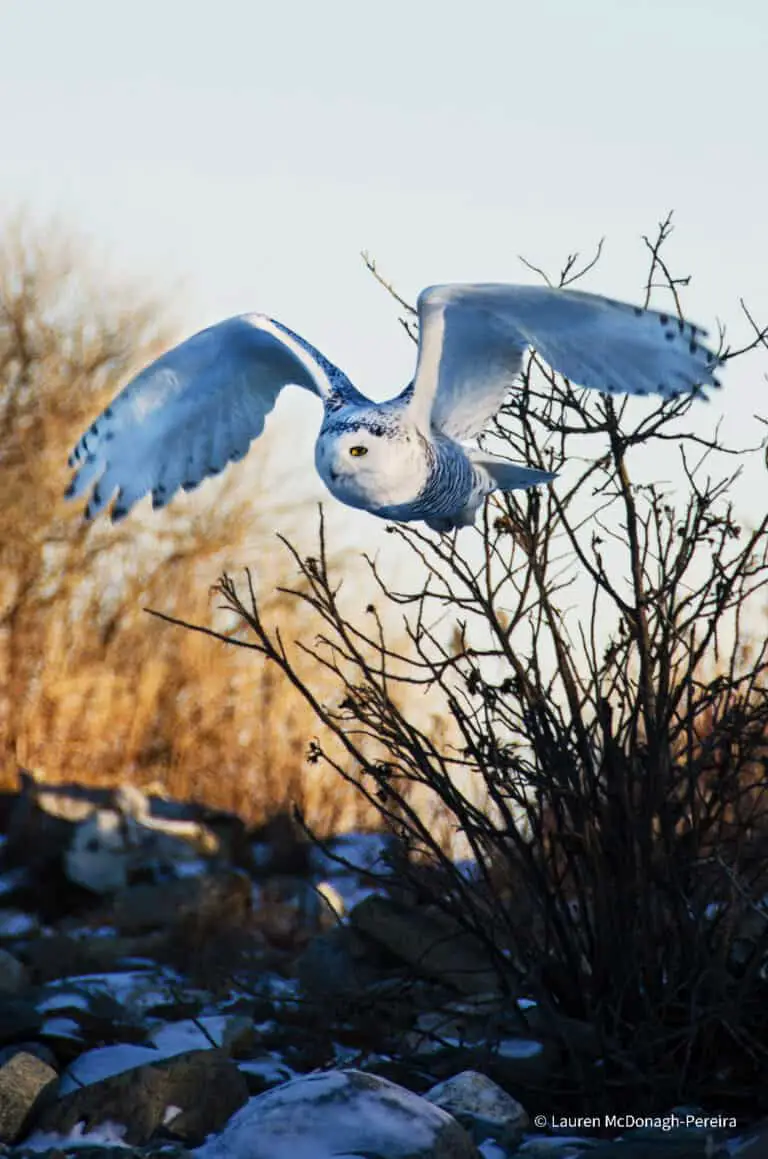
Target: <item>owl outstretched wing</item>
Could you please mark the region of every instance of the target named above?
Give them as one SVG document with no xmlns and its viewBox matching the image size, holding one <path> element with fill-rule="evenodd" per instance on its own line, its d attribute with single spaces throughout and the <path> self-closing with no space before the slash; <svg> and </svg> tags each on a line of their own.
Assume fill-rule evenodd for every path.
<svg viewBox="0 0 768 1159">
<path fill-rule="evenodd" d="M 115 499 L 110 513 L 114 522 L 125 516 L 137 500 L 150 491 L 154 508 L 165 506 L 180 487 L 189 490 L 233 461 L 244 458 L 253 439 L 259 436 L 282 388 L 290 383 L 305 388 L 323 399 L 346 386 L 353 390 L 343 373 L 302 339 L 282 325 L 261 315 L 245 315 L 225 320 L 188 338 L 139 373 L 101 414 L 81 438 L 69 458 L 69 466 L 78 469 L 66 493 L 68 499 L 80 496 L 92 488 L 85 515 L 90 519 Z"/>
<path fill-rule="evenodd" d="M 480 433 L 502 404 L 520 371 L 525 352 L 530 346 L 556 371 L 577 385 L 608 393 L 645 395 L 658 394 L 667 399 L 708 386 L 717 387 L 718 356 L 702 342 L 707 332 L 674 316 L 575 290 L 496 284 L 432 286 L 421 293 L 418 304 L 420 330 L 417 366 L 409 412 L 422 429 L 435 428 L 454 438 L 470 438 Z"/>
</svg>

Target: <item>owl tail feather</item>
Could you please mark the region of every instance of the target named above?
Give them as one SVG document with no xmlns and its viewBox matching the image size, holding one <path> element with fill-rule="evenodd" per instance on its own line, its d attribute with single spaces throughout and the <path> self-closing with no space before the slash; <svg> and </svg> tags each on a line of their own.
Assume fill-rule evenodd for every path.
<svg viewBox="0 0 768 1159">
<path fill-rule="evenodd" d="M 549 483 L 557 477 L 555 473 L 527 467 L 512 463 L 505 459 L 481 451 L 471 451 L 469 456 L 473 464 L 488 476 L 490 485 L 488 491 L 495 490 L 510 491 L 528 488 Z"/>
</svg>

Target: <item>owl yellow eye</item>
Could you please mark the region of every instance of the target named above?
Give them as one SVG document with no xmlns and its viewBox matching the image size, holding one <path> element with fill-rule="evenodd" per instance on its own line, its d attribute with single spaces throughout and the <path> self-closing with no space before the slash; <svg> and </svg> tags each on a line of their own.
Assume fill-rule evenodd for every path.
<svg viewBox="0 0 768 1159">
<path fill-rule="evenodd" d="M 350 455 L 354 457 L 362 457 L 368 453 L 368 448 L 362 445 L 355 445 L 350 448 Z"/>
</svg>

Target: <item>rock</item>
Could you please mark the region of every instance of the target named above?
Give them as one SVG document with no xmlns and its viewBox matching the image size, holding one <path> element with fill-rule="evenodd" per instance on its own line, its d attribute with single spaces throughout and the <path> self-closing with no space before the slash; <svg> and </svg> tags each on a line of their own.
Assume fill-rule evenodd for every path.
<svg viewBox="0 0 768 1159">
<path fill-rule="evenodd" d="M 192 1049 L 220 1048 L 223 1053 L 232 1058 L 248 1057 L 257 1047 L 257 1036 L 251 1019 L 243 1015 L 228 1015 L 200 1016 L 195 1018 L 166 1022 L 152 1030 L 148 1041 L 167 1056 L 186 1052 Z"/>
<path fill-rule="evenodd" d="M 763 1159 L 768 1153 L 768 1120 L 762 1120 L 742 1132 L 738 1139 L 731 1140 L 729 1150 L 732 1159 Z"/>
<path fill-rule="evenodd" d="M 466 994 L 487 993 L 498 989 L 497 975 L 481 944 L 444 914 L 432 908 L 404 905 L 378 895 L 371 895 L 353 909 L 350 917 L 353 927 L 387 948 L 390 952 L 419 973 Z"/>
<path fill-rule="evenodd" d="M 63 977 L 48 984 L 38 995 L 37 1010 L 47 1015 L 88 1014 L 113 1025 L 117 1041 L 136 1041 L 135 1035 L 125 1035 L 130 1024 L 146 1038 L 146 1016 L 165 1018 L 184 1017 L 179 1012 L 182 1007 L 187 1013 L 200 1011 L 200 999 L 210 1000 L 210 996 L 186 985 L 175 971 L 156 965 L 145 964 L 131 967 L 119 971 L 75 977 Z M 104 1026 L 101 1035 L 102 1042 L 106 1036 Z"/>
<path fill-rule="evenodd" d="M 471 997 L 442 1003 L 438 1008 L 424 1010 L 420 1013 L 410 1038 L 411 1049 L 425 1055 L 437 1052 L 445 1045 L 457 1046 L 471 1045 L 488 1046 L 499 1041 L 514 1024 L 518 1032 L 527 1030 L 527 1024 L 520 1018 L 510 1018 L 509 1011 L 513 1004 L 494 993 L 476 995 Z"/>
<path fill-rule="evenodd" d="M 139 841 L 132 841 L 125 830 L 120 815 L 112 810 L 98 810 L 77 826 L 64 856 L 65 872 L 70 881 L 82 886 L 97 894 L 113 893 L 127 884 L 129 863 L 133 852 L 131 846 Z"/>
<path fill-rule="evenodd" d="M 489 1137 L 510 1150 L 516 1147 L 529 1123 L 528 1114 L 520 1103 L 485 1075 L 469 1069 L 437 1085 L 427 1092 L 425 1097 L 448 1112 L 470 1131 L 476 1143 L 481 1143 Z"/>
<path fill-rule="evenodd" d="M 188 1040 L 180 1050 L 157 1049 L 154 1045 L 121 1041 L 80 1051 L 63 1073 L 60 1081 L 59 1094 L 62 1099 L 84 1088 L 100 1084 L 118 1075 L 160 1062 L 176 1055 L 187 1054 L 191 1050 L 201 1049 L 199 1039 L 190 1044 Z M 208 1049 L 208 1043 L 202 1049 Z"/>
<path fill-rule="evenodd" d="M 585 1021 L 566 1016 L 560 1012 L 549 1013 L 539 1005 L 531 1002 L 522 1001 L 517 1003 L 521 1011 L 524 1026 L 529 1028 L 532 1036 L 560 1047 L 564 1046 L 582 1059 L 587 1058 L 596 1061 L 604 1056 L 607 1049 L 617 1054 L 621 1053 L 619 1045 L 609 1040 L 602 1040 L 594 1026 Z"/>
<path fill-rule="evenodd" d="M 248 1057 L 253 1052 L 257 1045 L 257 1037 L 252 1018 L 242 1015 L 233 1014 L 225 1019 L 221 1039 L 221 1047 L 228 1056 L 236 1059 Z"/>
<path fill-rule="evenodd" d="M 624 1159 L 621 1140 L 615 1143 L 600 1139 L 571 1135 L 531 1135 L 514 1153 L 515 1159 Z M 645 1159 L 664 1159 L 653 1152 L 648 1152 Z M 714 1156 L 710 1159 L 721 1159 Z M 483 1154 L 485 1159 L 485 1148 Z"/>
<path fill-rule="evenodd" d="M 286 1082 L 298 1076 L 292 1068 L 283 1062 L 279 1055 L 273 1051 L 257 1057 L 250 1057 L 247 1061 L 239 1062 L 239 1069 L 246 1079 L 251 1095 L 261 1094 Z"/>
<path fill-rule="evenodd" d="M 17 994 L 24 990 L 29 984 L 29 978 L 25 966 L 12 954 L 4 949 L 0 948 L 0 993 L 7 994 Z"/>
<path fill-rule="evenodd" d="M 480 1070 L 507 1089 L 538 1087 L 549 1082 L 560 1064 L 561 1052 L 557 1042 L 538 1039 L 526 1033 L 527 1023 L 509 1000 L 501 1003 L 498 995 L 479 995 L 475 998 L 446 1003 L 437 1009 L 423 1011 L 406 1037 L 406 1045 L 417 1059 L 429 1059 L 430 1071 L 437 1077 L 463 1069 Z M 508 1032 L 512 1026 L 520 1026 L 520 1032 L 514 1036 Z"/>
<path fill-rule="evenodd" d="M 109 894 L 125 887 L 142 872 L 154 877 L 164 869 L 172 873 L 177 863 L 211 856 L 218 851 L 219 842 L 215 834 L 205 825 L 198 821 L 169 819 L 153 815 L 149 799 L 135 787 L 123 786 L 114 793 L 111 808 L 98 808 L 77 825 L 64 856 L 65 871 L 70 880 L 98 894 Z"/>
<path fill-rule="evenodd" d="M 302 878 L 282 875 L 271 878 L 261 886 L 254 918 L 256 926 L 262 933 L 269 944 L 282 949 L 290 950 L 305 946 L 314 935 L 337 926 L 344 914 L 344 906 L 342 898 L 329 883 L 314 884 Z"/>
<path fill-rule="evenodd" d="M 35 1135 L 31 1137 L 31 1147 L 15 1147 L 12 1153 L 15 1159 L 71 1159 L 142 1159 L 144 1152 L 127 1147 L 121 1143 L 111 1144 L 91 1141 L 91 1134 L 83 1132 L 65 1140 L 55 1136 Z"/>
<path fill-rule="evenodd" d="M 20 1051 L 0 1066 L 0 1141 L 11 1144 L 22 1135 L 37 1109 L 59 1079 L 56 1070 L 31 1053 Z"/>
<path fill-rule="evenodd" d="M 6 869 L 6 865 L 9 860 L 7 853 L 7 843 L 0 842 L 0 896 L 4 908 L 12 906 L 23 911 L 36 909 L 35 902 L 38 889 L 38 883 L 29 872 L 26 866 L 18 865 Z"/>
<path fill-rule="evenodd" d="M 351 926 L 337 926 L 327 932 L 312 939 L 297 963 L 297 974 L 304 994 L 314 998 L 339 998 L 347 1002 L 351 996 L 360 995 L 387 975 L 374 962 L 367 946 L 359 934 Z"/>
<path fill-rule="evenodd" d="M 161 930 L 144 935 L 133 937 L 105 937 L 98 934 L 80 936 L 61 934 L 38 938 L 26 944 L 23 950 L 23 956 L 37 982 L 44 983 L 67 976 L 87 975 L 117 969 L 122 961 L 133 960 L 156 960 L 167 955 L 173 931 Z"/>
<path fill-rule="evenodd" d="M 37 781 L 33 774 L 19 774 L 22 785 L 19 801 L 33 806 L 48 818 L 76 824 L 90 815 L 98 808 L 106 807 L 112 799 L 113 791 L 108 788 L 102 788 L 74 783 L 51 785 Z"/>
<path fill-rule="evenodd" d="M 510 1153 L 496 1144 L 492 1139 L 486 1139 L 479 1149 L 482 1159 L 510 1159 Z M 572 1159 L 571 1155 L 562 1155 L 558 1154 L 556 1159 Z"/>
<path fill-rule="evenodd" d="M 252 865 L 257 876 L 270 878 L 276 875 L 308 876 L 310 871 L 312 849 L 306 833 L 291 812 L 284 810 L 275 814 L 252 832 Z"/>
<path fill-rule="evenodd" d="M 59 927 L 68 915 L 85 915 L 88 921 L 99 899 L 133 883 L 204 874 L 212 865 L 231 865 L 234 856 L 239 864 L 250 864 L 250 851 L 241 819 L 213 812 L 198 805 L 150 797 L 130 785 L 113 790 L 73 785 L 49 786 L 37 783 L 31 775 L 22 773 L 22 789 L 9 812 L 8 829 L 2 851 L 3 872 L 0 887 L 3 903 L 20 907 L 15 911 L 0 914 L 0 939 L 32 938 L 34 923 Z"/>
<path fill-rule="evenodd" d="M 724 1128 L 733 1126 L 737 1120 L 724 1116 L 708 1115 L 700 1108 L 681 1107 L 670 1109 L 667 1118 L 676 1117 L 677 1122 L 666 1126 L 644 1125 L 625 1130 L 620 1137 L 613 1141 L 616 1155 L 623 1159 L 687 1159 L 726 1159 L 730 1156 L 738 1154 L 726 1140 Z M 600 1155 L 599 1149 L 594 1158 Z M 762 1156 L 765 1152 L 756 1153 Z"/>
<path fill-rule="evenodd" d="M 15 941 L 22 938 L 28 938 L 36 936 L 40 929 L 40 924 L 35 915 L 20 909 L 2 907 L 0 911 L 0 939 Z"/>
<path fill-rule="evenodd" d="M 14 1159 L 25 1157 L 32 1159 L 191 1159 L 193 1153 L 182 1146 L 163 1139 L 142 1148 L 132 1148 L 125 1144 L 120 1133 L 108 1127 L 88 1130 L 81 1123 L 66 1139 L 56 1135 L 36 1132 L 20 1146 L 13 1149 Z"/>
<path fill-rule="evenodd" d="M 519 1086 L 538 1087 L 550 1080 L 557 1072 L 561 1058 L 561 1054 L 556 1042 L 545 1040 L 541 1041 L 523 1036 L 514 1038 L 506 1038 L 494 1044 L 491 1057 L 492 1072 L 497 1080 L 506 1086 L 514 1088 Z"/>
<path fill-rule="evenodd" d="M 233 1113 L 245 1103 L 248 1097 L 247 1083 L 237 1066 L 219 1051 L 211 1049 L 187 1052 L 159 1062 L 142 1065 L 78 1089 L 66 1095 L 53 1106 L 44 1110 L 38 1121 L 39 1130 L 67 1134 L 84 1120 L 90 1127 L 108 1122 L 125 1126 L 125 1141 L 133 1145 L 144 1145 L 161 1127 L 167 1135 L 192 1146 L 202 1143 L 206 1136 L 221 1129 Z M 169 1115 L 169 1108 L 177 1109 L 173 1116 Z"/>
<path fill-rule="evenodd" d="M 295 1079 L 250 1100 L 217 1137 L 209 1140 L 197 1153 L 197 1159 L 272 1159 L 329 1159 L 335 1155 L 364 1156 L 379 1159 L 479 1159 L 479 1153 L 465 1131 L 448 1113 L 402 1087 L 381 1078 L 355 1070 L 318 1073 Z"/>
<path fill-rule="evenodd" d="M 479 1070 L 508 1090 L 540 1088 L 562 1073 L 564 1059 L 569 1051 L 581 1059 L 597 1060 L 601 1057 L 600 1038 L 595 1028 L 589 1024 L 554 1011 L 545 1011 L 530 999 L 520 998 L 516 1002 L 494 993 L 473 995 L 443 1003 L 440 1007 L 422 1010 L 405 1040 L 413 1055 L 429 1061 L 430 1071 L 437 1079 L 463 1069 Z"/>
<path fill-rule="evenodd" d="M 46 786 L 38 783 L 30 773 L 22 769 L 20 773 L 21 788 L 10 811 L 4 857 L 10 865 L 24 865 L 34 881 L 44 880 L 45 887 L 52 886 L 57 901 L 71 888 L 61 872 L 62 858 L 79 823 L 89 816 L 100 806 L 108 803 L 111 791 L 87 788 L 77 785 Z M 57 880 L 65 889 L 56 889 Z"/>
<path fill-rule="evenodd" d="M 9 860 L 38 867 L 41 858 L 46 860 L 61 854 L 71 838 L 74 826 L 110 800 L 110 790 L 94 789 L 78 785 L 46 786 L 37 782 L 32 774 L 25 770 L 20 770 L 21 789 L 10 810 L 7 834 Z"/>
<path fill-rule="evenodd" d="M 251 910 L 251 884 L 246 875 L 236 871 L 215 873 L 153 884 L 138 884 L 122 890 L 115 896 L 112 915 L 116 927 L 122 934 L 136 934 L 145 931 L 179 925 L 189 921 L 205 923 L 210 920 L 217 925 L 241 925 L 248 917 Z"/>
<path fill-rule="evenodd" d="M 38 1041 L 27 1041 L 0 1048 L 0 1067 L 9 1061 L 16 1054 L 23 1052 L 33 1055 L 58 1072 L 59 1064 L 56 1054 L 43 1043 Z"/>
<path fill-rule="evenodd" d="M 42 1019 L 34 1003 L 24 998 L 0 995 L 0 1044 L 18 1042 L 26 1038 L 34 1038 L 41 1025 Z"/>
</svg>

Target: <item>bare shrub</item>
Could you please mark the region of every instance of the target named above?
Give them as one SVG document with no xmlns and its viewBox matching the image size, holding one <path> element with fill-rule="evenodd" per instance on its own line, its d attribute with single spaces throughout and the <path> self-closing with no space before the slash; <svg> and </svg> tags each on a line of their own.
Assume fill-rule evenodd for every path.
<svg viewBox="0 0 768 1159">
<path fill-rule="evenodd" d="M 553 488 L 491 500 L 481 529 L 443 538 L 401 525 L 391 532 L 413 554 L 412 589 L 394 589 L 377 562 L 368 561 L 380 595 L 366 612 L 337 589 L 321 523 L 318 549 L 310 559 L 290 548 L 301 579 L 292 597 L 322 619 L 322 631 L 311 645 L 278 631 L 257 592 L 244 593 L 228 574 L 218 584 L 222 601 L 248 625 L 251 636 L 238 642 L 266 657 L 294 684 L 353 767 L 320 741 L 312 746 L 313 760 L 360 784 L 363 798 L 408 845 L 421 896 L 454 916 L 483 944 L 505 989 L 533 997 L 563 1043 L 562 1105 L 660 1110 L 683 1100 L 738 1107 L 766 1106 L 762 1076 L 768 1059 L 768 911 L 765 902 L 768 651 L 759 601 L 768 581 L 768 515 L 749 529 L 737 519 L 730 492 L 742 465 L 764 448 L 726 448 L 716 432 L 704 438 L 691 424 L 695 402 L 687 397 L 658 404 L 617 401 L 578 390 L 540 366 L 533 355 L 520 391 L 511 396 L 493 433 L 494 449 L 562 475 Z M 475 881 L 457 870 L 429 819 L 413 802 L 414 785 L 437 801 L 476 861 Z M 676 313 L 685 280 L 671 277 L 663 255 L 669 220 L 651 242 L 647 298 L 664 293 Z M 590 1023 L 600 1037 L 602 1061 L 596 1066 L 568 1036 L 566 1015 Z M 419 722 L 418 701 L 425 693 L 440 700 L 445 725 L 440 736 Z M 767 344 L 756 326 L 746 348 L 724 350 L 730 363 Z M 386 628 L 400 614 L 408 643 L 395 646 Z M 682 501 L 659 477 L 676 466 L 682 482 Z M 528 1092 L 529 1105 L 552 1109 L 552 1090 Z M 563 285 L 587 274 L 571 258 L 560 275 Z M 304 663 L 307 650 L 317 663 L 309 677 Z"/>
</svg>

